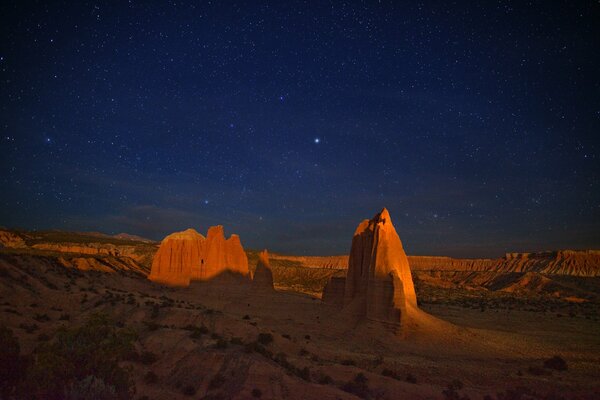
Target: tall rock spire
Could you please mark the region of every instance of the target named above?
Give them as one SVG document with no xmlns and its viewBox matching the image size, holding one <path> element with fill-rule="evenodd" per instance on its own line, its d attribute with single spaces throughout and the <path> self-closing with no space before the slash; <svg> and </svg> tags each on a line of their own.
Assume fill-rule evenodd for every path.
<svg viewBox="0 0 600 400">
<path fill-rule="evenodd" d="M 399 326 L 402 318 L 409 315 L 417 307 L 415 290 L 408 261 L 399 237 L 393 225 L 388 211 L 384 207 L 382 211 L 369 220 L 362 221 L 356 230 L 353 238 L 344 293 L 344 304 L 352 306 L 360 316 L 394 326 Z"/>
</svg>

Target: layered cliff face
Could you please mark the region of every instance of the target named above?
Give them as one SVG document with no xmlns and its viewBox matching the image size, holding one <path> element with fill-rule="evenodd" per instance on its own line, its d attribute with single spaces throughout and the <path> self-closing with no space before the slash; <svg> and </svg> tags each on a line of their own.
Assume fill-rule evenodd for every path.
<svg viewBox="0 0 600 400">
<path fill-rule="evenodd" d="M 562 275 L 588 277 L 600 276 L 600 251 L 596 250 L 558 250 L 560 251 L 533 253 L 507 253 L 504 257 L 492 259 L 462 259 L 439 256 L 407 256 L 412 271 L 461 271 L 506 273 L 515 272 L 535 272 L 550 275 Z M 347 269 L 349 256 L 298 256 L 272 255 L 272 259 L 295 262 L 300 266 L 308 268 L 318 268 Z"/>
<path fill-rule="evenodd" d="M 388 211 L 384 209 L 371 220 L 364 220 L 358 227 L 353 238 L 344 291 L 344 306 L 352 309 L 360 317 L 375 321 L 381 322 L 395 329 L 399 328 L 401 320 L 417 309 L 416 296 L 409 264 L 400 239 L 393 225 Z M 336 291 L 333 286 L 329 291 Z"/>
<path fill-rule="evenodd" d="M 550 275 L 564 275 L 588 277 L 600 276 L 600 251 L 594 250 L 584 250 L 580 251 L 568 250 L 561 250 L 550 252 L 528 253 L 507 253 L 504 257 L 496 259 L 457 259 L 446 257 L 408 256 L 411 266 L 414 270 L 465 271 L 492 272 L 499 272 L 503 273 L 516 272 L 524 273 L 533 272 Z"/>
<path fill-rule="evenodd" d="M 225 240 L 224 231 L 222 225 L 209 228 L 206 238 L 193 229 L 175 233 L 168 236 L 162 241 L 158 251 L 154 257 L 151 272 L 147 279 L 172 286 L 188 286 L 191 280 L 209 280 L 225 271 L 229 271 L 248 276 L 248 261 L 238 236 L 233 234 L 229 239 Z"/>
<path fill-rule="evenodd" d="M 256 268 L 254 273 L 253 280 L 254 287 L 264 289 L 273 289 L 273 274 L 270 266 L 268 250 L 264 250 L 259 253 L 259 257 Z"/>
</svg>

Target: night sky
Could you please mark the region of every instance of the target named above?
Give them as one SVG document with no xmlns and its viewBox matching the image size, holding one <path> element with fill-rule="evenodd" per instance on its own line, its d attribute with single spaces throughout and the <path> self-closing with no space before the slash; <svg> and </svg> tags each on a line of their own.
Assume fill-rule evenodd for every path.
<svg viewBox="0 0 600 400">
<path fill-rule="evenodd" d="M 600 5 L 597 1 L 477 2 L 283 2 L 242 4 L 217 1 L 196 5 L 186 2 L 37 3 L 4 1 L 0 7 L 0 225 L 12 228 L 123 232 L 159 239 L 173 231 L 193 227 L 204 234 L 209 225 L 223 224 L 227 234 L 239 233 L 245 247 L 299 254 L 346 254 L 357 223 L 387 206 L 408 254 L 471 256 L 500 256 L 505 252 L 568 248 L 600 248 Z"/>
</svg>

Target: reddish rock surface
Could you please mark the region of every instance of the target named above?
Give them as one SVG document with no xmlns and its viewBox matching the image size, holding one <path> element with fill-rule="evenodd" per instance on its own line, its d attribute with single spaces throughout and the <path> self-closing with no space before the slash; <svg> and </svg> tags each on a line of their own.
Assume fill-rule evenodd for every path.
<svg viewBox="0 0 600 400">
<path fill-rule="evenodd" d="M 417 309 L 416 296 L 409 264 L 400 239 L 393 225 L 388 212 L 385 208 L 371 220 L 364 220 L 358 227 L 353 238 L 344 293 L 344 305 L 353 310 L 359 317 L 363 317 L 369 320 L 381 322 L 395 330 L 399 328 L 401 320 Z"/>
<path fill-rule="evenodd" d="M 248 275 L 248 261 L 238 236 L 234 234 L 226 241 L 222 225 L 209 228 L 206 238 L 193 229 L 175 233 L 168 236 L 163 240 L 153 260 L 151 272 L 148 278 L 153 281 L 173 286 L 188 286 L 191 280 L 208 280 L 227 270 L 244 275 Z"/>
<path fill-rule="evenodd" d="M 259 257 L 254 275 L 253 280 L 255 287 L 262 288 L 266 288 L 273 289 L 273 276 L 269 261 L 269 255 L 267 250 L 263 250 L 263 251 L 259 253 Z"/>
</svg>

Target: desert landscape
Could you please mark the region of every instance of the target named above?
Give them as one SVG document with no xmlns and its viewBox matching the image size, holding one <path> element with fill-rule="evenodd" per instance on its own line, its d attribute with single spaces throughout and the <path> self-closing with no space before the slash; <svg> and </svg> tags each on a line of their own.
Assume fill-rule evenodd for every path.
<svg viewBox="0 0 600 400">
<path fill-rule="evenodd" d="M 293 1 L 4 1 L 0 1 L 0 400 L 600 400 L 600 1 L 399 1 L 395 0 Z"/>
<path fill-rule="evenodd" d="M 300 257 L 241 249 L 240 237 L 225 240 L 223 227 L 211 227 L 206 238 L 192 229 L 168 236 L 160 243 L 135 237 L 84 233 L 3 231 L 0 264 L 3 350 L 18 342 L 18 358 L 3 361 L 10 371 L 3 375 L 4 397 L 26 393 L 37 398 L 59 398 L 66 391 L 74 396 L 110 388 L 115 398 L 158 399 L 185 398 L 398 399 L 591 399 L 599 396 L 600 326 L 600 268 L 598 251 L 562 251 L 540 254 L 509 254 L 498 260 L 460 260 L 438 257 L 406 256 L 386 209 L 358 226 L 349 256 Z M 110 356 L 103 355 L 106 346 L 116 346 Z M 99 370 L 98 382 L 85 379 Z M 85 352 L 85 362 L 75 358 L 80 350 Z M 114 335 L 114 342 L 105 343 L 107 335 Z"/>
</svg>

